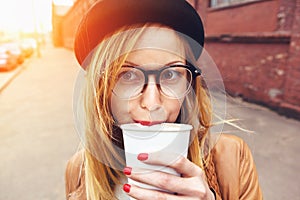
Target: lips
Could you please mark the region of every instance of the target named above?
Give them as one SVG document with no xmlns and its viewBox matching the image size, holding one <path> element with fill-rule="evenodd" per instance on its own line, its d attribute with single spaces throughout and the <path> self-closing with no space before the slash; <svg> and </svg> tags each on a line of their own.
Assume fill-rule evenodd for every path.
<svg viewBox="0 0 300 200">
<path fill-rule="evenodd" d="M 151 126 L 156 124 L 160 124 L 164 122 L 165 121 L 149 121 L 137 120 L 133 120 L 137 123 L 141 123 L 139 124 L 146 126 Z"/>
</svg>

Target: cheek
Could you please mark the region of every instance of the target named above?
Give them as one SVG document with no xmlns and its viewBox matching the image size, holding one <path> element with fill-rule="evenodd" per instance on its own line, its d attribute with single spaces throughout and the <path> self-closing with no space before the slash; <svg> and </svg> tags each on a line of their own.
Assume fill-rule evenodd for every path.
<svg viewBox="0 0 300 200">
<path fill-rule="evenodd" d="M 119 123 L 121 123 L 127 118 L 129 118 L 125 116 L 128 115 L 128 101 L 124 101 L 120 100 L 113 95 L 111 98 L 110 104 L 110 108 L 112 113 L 113 118 Z"/>
<path fill-rule="evenodd" d="M 182 102 L 183 101 L 177 100 L 167 100 L 166 102 L 165 100 L 164 107 L 168 117 L 167 121 L 170 122 L 175 122 L 175 121 L 177 118 L 179 114 L 181 108 Z"/>
<path fill-rule="evenodd" d="M 110 102 L 110 109 L 113 117 L 116 122 L 120 124 L 131 123 L 133 123 L 134 122 L 132 116 L 139 116 L 140 113 L 138 100 L 121 100 L 113 95 Z"/>
</svg>

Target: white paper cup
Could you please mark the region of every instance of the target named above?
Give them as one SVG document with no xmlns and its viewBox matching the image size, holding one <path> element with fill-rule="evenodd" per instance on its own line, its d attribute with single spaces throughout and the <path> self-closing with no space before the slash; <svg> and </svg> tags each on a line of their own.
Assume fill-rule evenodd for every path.
<svg viewBox="0 0 300 200">
<path fill-rule="evenodd" d="M 162 171 L 176 175 L 181 176 L 176 171 L 171 168 L 164 166 L 153 165 L 145 164 L 137 159 L 138 153 L 155 153 L 156 155 L 163 154 L 165 157 L 167 154 L 167 161 L 170 164 L 178 159 L 179 155 L 187 156 L 189 141 L 190 133 L 192 126 L 187 124 L 165 123 L 155 125 L 151 126 L 144 126 L 138 123 L 133 123 L 131 124 L 124 124 L 120 126 L 122 130 L 123 134 L 124 146 L 126 161 L 126 165 L 133 168 L 140 173 L 150 173 L 154 170 Z M 137 185 L 144 188 L 151 189 L 161 190 L 161 189 L 148 185 L 144 184 L 128 179 L 128 182 L 131 184 Z"/>
</svg>

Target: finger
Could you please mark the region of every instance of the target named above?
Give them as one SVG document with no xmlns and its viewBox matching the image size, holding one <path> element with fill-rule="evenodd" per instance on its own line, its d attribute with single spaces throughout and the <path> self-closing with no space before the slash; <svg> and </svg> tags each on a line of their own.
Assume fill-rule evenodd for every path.
<svg viewBox="0 0 300 200">
<path fill-rule="evenodd" d="M 123 190 L 130 196 L 136 199 L 143 200 L 154 200 L 158 199 L 173 200 L 191 200 L 192 198 L 173 194 L 158 190 L 153 190 L 147 189 L 134 185 L 125 184 L 123 187 Z"/>
<path fill-rule="evenodd" d="M 203 180 L 201 176 L 188 178 L 185 178 L 177 176 L 167 173 L 159 171 L 149 171 L 142 173 L 139 170 L 137 171 L 133 169 L 130 175 L 127 175 L 130 179 L 135 181 L 139 183 L 136 184 L 142 183 L 148 185 L 150 185 L 165 191 L 169 191 L 171 193 L 175 193 L 186 196 L 203 197 L 205 197 L 208 190 L 209 190 L 208 187 L 207 183 Z"/>
<path fill-rule="evenodd" d="M 142 153 L 138 155 L 138 159 L 143 162 L 147 164 L 165 166 L 167 166 L 174 169 L 175 171 L 179 173 L 184 177 L 189 177 L 200 176 L 205 177 L 202 169 L 183 156 L 181 155 L 177 155 L 170 153 L 159 152 L 157 153 L 153 153 L 149 154 L 145 153 Z"/>
</svg>

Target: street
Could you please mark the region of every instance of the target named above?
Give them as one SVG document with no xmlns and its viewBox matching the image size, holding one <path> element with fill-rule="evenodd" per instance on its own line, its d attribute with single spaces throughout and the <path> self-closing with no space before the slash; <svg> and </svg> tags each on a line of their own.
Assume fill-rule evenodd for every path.
<svg viewBox="0 0 300 200">
<path fill-rule="evenodd" d="M 26 200 L 53 200 L 64 199 L 64 171 L 67 159 L 75 152 L 79 144 L 79 140 L 76 134 L 73 121 L 72 102 L 73 85 L 78 69 L 72 54 L 69 50 L 63 49 L 56 49 L 49 47 L 44 50 L 41 58 L 33 57 L 18 76 L 2 91 L 0 99 L 0 111 L 1 115 L 0 124 L 0 155 L 1 159 L 0 164 L 0 200 L 15 200 L 19 199 Z"/>
<path fill-rule="evenodd" d="M 64 200 L 64 172 L 67 160 L 77 151 L 80 141 L 76 133 L 73 118 L 72 103 L 73 87 L 79 68 L 71 51 L 63 48 L 55 48 L 48 44 L 42 51 L 41 59 L 35 56 L 25 63 L 21 72 L 0 93 L 0 189 L 0 200 Z M 299 179 L 300 181 L 300 154 L 300 121 L 289 119 L 263 107 L 244 102 L 239 99 L 229 98 L 227 104 L 229 115 L 242 120 L 237 123 L 255 132 L 251 134 L 240 131 L 228 126 L 225 127 L 226 131 L 236 134 L 245 139 L 251 148 L 256 162 L 260 181 L 264 196 L 266 200 L 300 199 Z"/>
</svg>

